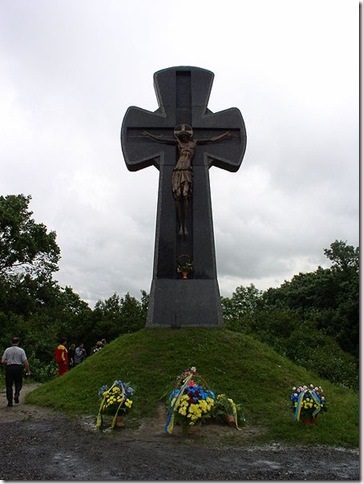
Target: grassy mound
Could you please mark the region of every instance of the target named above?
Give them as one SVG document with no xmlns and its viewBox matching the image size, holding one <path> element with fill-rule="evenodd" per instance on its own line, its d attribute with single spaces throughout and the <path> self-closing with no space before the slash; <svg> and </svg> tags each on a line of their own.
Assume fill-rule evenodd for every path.
<svg viewBox="0 0 363 484">
<path fill-rule="evenodd" d="M 290 444 L 319 444 L 349 447 L 359 447 L 359 398 L 356 392 L 330 383 L 294 364 L 267 346 L 246 335 L 225 330 L 188 328 L 184 329 L 144 329 L 136 333 L 123 335 L 106 346 L 102 351 L 86 359 L 83 363 L 60 378 L 56 378 L 42 385 L 27 396 L 27 403 L 49 406 L 72 415 L 97 415 L 99 405 L 98 392 L 103 384 L 111 385 L 116 378 L 126 381 L 136 390 L 132 415 L 138 419 L 155 415 L 159 402 L 166 402 L 176 377 L 186 368 L 196 366 L 199 374 L 204 378 L 215 393 L 225 393 L 237 403 L 241 403 L 246 420 L 246 429 L 254 429 L 252 439 L 254 443 L 275 442 Z M 328 404 L 328 411 L 319 417 L 316 427 L 304 427 L 302 423 L 294 422 L 289 400 L 292 385 L 311 384 L 323 386 Z"/>
</svg>

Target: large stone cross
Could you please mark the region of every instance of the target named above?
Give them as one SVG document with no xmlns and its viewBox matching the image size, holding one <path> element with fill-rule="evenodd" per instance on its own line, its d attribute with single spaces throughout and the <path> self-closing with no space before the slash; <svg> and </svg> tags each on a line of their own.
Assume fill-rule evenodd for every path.
<svg viewBox="0 0 363 484">
<path fill-rule="evenodd" d="M 134 171 L 153 165 L 160 171 L 155 244 L 154 267 L 146 327 L 222 327 L 223 322 L 217 278 L 209 178 L 209 167 L 216 166 L 235 173 L 240 167 L 246 147 L 246 133 L 242 115 L 236 107 L 213 113 L 207 107 L 214 76 L 211 71 L 195 67 L 172 67 L 154 73 L 154 85 L 159 107 L 154 113 L 137 107 L 129 107 L 124 117 L 121 130 L 121 145 L 127 168 Z M 186 205 L 185 232 L 181 227 L 180 214 L 176 208 L 179 202 L 173 193 L 172 187 L 176 164 L 189 157 L 192 179 Z M 191 133 L 196 146 L 192 154 L 188 149 L 181 154 L 177 135 L 184 129 Z M 186 280 L 182 278 L 178 261 L 188 260 L 192 265 Z"/>
</svg>

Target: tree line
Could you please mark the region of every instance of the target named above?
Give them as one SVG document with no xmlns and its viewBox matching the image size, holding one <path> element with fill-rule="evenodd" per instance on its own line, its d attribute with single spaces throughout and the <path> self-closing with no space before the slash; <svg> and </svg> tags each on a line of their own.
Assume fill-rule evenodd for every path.
<svg viewBox="0 0 363 484">
<path fill-rule="evenodd" d="M 37 380 L 43 381 L 55 374 L 54 351 L 60 337 L 66 337 L 69 345 L 83 343 L 88 351 L 100 339 L 112 340 L 123 334 L 137 331 L 145 326 L 149 297 L 142 289 L 140 301 L 126 293 L 123 297 L 115 294 L 103 301 L 99 300 L 92 309 L 69 286 L 61 287 L 54 279 L 60 258 L 60 250 L 56 241 L 56 233 L 48 230 L 44 224 L 36 223 L 29 208 L 31 196 L 17 195 L 0 196 L 0 325 L 1 329 L 0 344 L 5 349 L 14 334 L 19 336 L 32 364 L 32 372 Z M 297 363 L 315 370 L 322 376 L 345 385 L 358 387 L 359 327 L 359 249 L 337 240 L 323 251 L 331 262 L 331 266 L 328 270 L 320 267 L 314 272 L 297 275 L 277 288 L 260 291 L 254 285 L 237 287 L 231 298 L 222 297 L 221 300 L 226 328 L 251 334 L 272 346 L 278 351 Z"/>
<path fill-rule="evenodd" d="M 279 287 L 261 291 L 252 284 L 248 287 L 238 287 L 230 298 L 221 298 L 226 328 L 247 333 L 270 345 L 279 352 L 298 364 L 316 372 L 321 376 L 335 382 L 358 389 L 359 351 L 359 247 L 348 246 L 346 242 L 336 240 L 323 252 L 331 262 L 331 268 L 325 269 L 319 266 L 316 271 L 295 275 L 291 281 L 286 281 Z"/>
<path fill-rule="evenodd" d="M 32 373 L 35 378 L 41 381 L 55 374 L 56 368 L 53 352 L 61 337 L 66 337 L 69 345 L 84 343 L 88 353 L 98 340 L 103 339 L 111 341 L 123 333 L 134 332 L 144 327 L 148 303 L 148 295 L 142 290 L 140 302 L 128 293 L 122 297 L 116 294 L 103 301 L 98 301 L 93 310 L 69 286 L 61 287 L 54 279 L 54 274 L 59 270 L 60 250 L 56 242 L 56 233 L 48 230 L 44 224 L 36 223 L 29 208 L 31 196 L 17 195 L 0 196 L 0 343 L 2 348 L 7 347 L 14 333 L 21 338 L 22 345 L 27 351 L 27 355 L 32 364 Z"/>
</svg>

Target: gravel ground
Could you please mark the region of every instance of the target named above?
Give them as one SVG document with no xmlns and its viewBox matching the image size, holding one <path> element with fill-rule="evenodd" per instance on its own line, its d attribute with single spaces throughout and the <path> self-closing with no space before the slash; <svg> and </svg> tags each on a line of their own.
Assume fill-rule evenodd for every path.
<svg viewBox="0 0 363 484">
<path fill-rule="evenodd" d="M 0 393 L 0 429 L 1 441 L 0 464 L 0 478 L 7 481 L 20 480 L 101 481 L 118 480 L 128 481 L 139 480 L 210 480 L 214 481 L 233 480 L 307 480 L 311 481 L 344 480 L 360 480 L 360 462 L 358 449 L 350 450 L 326 447 L 287 447 L 275 444 L 258 447 L 232 447 L 219 444 L 219 437 L 237 431 L 229 427 L 207 425 L 189 437 L 184 437 L 177 431 L 170 436 L 163 434 L 164 414 L 153 420 L 145 421 L 137 430 L 127 429 L 117 430 L 111 433 L 102 433 L 95 431 L 93 418 L 72 419 L 48 409 L 24 404 L 24 394 L 32 388 L 27 385 L 22 393 L 19 405 L 7 409 L 4 391 Z M 248 429 L 243 429 L 240 437 L 248 439 Z"/>
</svg>

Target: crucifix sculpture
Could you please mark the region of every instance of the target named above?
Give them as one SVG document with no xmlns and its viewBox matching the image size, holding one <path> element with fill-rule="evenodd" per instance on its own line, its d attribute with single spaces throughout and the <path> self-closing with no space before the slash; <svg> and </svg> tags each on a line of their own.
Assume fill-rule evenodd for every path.
<svg viewBox="0 0 363 484">
<path fill-rule="evenodd" d="M 198 144 L 205 144 L 209 142 L 215 142 L 231 135 L 229 131 L 221 135 L 210 138 L 198 140 L 193 137 L 193 130 L 188 124 L 181 124 L 174 129 L 174 133 L 176 140 L 165 138 L 162 135 L 156 136 L 146 131 L 142 133 L 161 143 L 177 145 L 179 153 L 179 157 L 173 170 L 172 177 L 172 190 L 174 198 L 176 202 L 176 206 L 179 224 L 179 236 L 187 236 L 188 232 L 186 224 L 189 201 L 192 191 L 192 161 Z"/>
<path fill-rule="evenodd" d="M 159 106 L 155 113 L 136 107 L 129 107 L 124 117 L 121 130 L 121 144 L 127 168 L 134 171 L 153 165 L 160 171 L 153 276 L 146 327 L 222 327 L 223 322 L 217 278 L 209 178 L 209 167 L 216 166 L 235 173 L 240 167 L 246 147 L 246 133 L 242 115 L 236 107 L 213 113 L 207 107 L 214 75 L 211 71 L 195 67 L 172 67 L 154 73 L 154 84 Z M 190 261 L 188 280 L 182 279 L 178 271 L 177 261 L 181 255 L 187 255 Z"/>
</svg>

